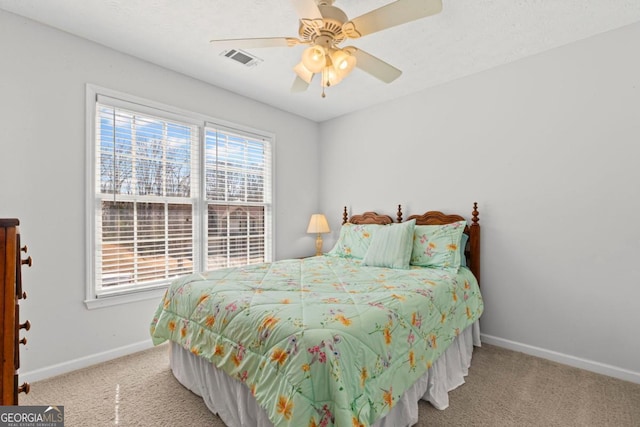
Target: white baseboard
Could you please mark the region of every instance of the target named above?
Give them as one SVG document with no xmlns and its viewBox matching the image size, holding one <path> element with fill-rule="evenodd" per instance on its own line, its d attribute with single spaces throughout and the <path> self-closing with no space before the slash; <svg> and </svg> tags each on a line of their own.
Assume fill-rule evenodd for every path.
<svg viewBox="0 0 640 427">
<path fill-rule="evenodd" d="M 154 347 L 151 339 L 147 340 L 103 352 L 83 357 L 54 365 L 30 371 L 20 372 L 20 382 L 24 381 L 32 383 L 93 365 L 145 350 Z"/>
<path fill-rule="evenodd" d="M 481 341 L 488 344 L 527 354 L 589 371 L 640 384 L 640 372 L 635 372 L 614 366 L 561 353 L 493 336 L 484 334 L 481 334 Z"/>
<path fill-rule="evenodd" d="M 553 351 L 501 338 L 481 333 L 481 342 L 546 359 L 556 362 L 635 383 L 640 384 L 640 372 L 630 371 L 622 368 Z M 32 371 L 20 372 L 20 381 L 34 382 L 42 380 L 100 363 L 148 349 L 154 347 L 150 339 L 144 341 L 62 363 Z"/>
</svg>

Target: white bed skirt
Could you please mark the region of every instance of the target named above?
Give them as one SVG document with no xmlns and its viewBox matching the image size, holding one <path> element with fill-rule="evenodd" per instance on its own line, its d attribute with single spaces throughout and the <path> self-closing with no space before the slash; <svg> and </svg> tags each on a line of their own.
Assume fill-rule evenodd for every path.
<svg viewBox="0 0 640 427">
<path fill-rule="evenodd" d="M 264 409 L 259 406 L 246 385 L 219 370 L 209 362 L 176 344 L 171 343 L 170 365 L 176 379 L 187 388 L 203 398 L 206 405 L 212 412 L 217 414 L 228 427 L 273 427 Z M 428 401 L 436 408 L 441 410 L 447 408 L 449 403 L 448 392 L 463 384 L 471 362 L 473 346 L 480 346 L 480 337 L 479 322 L 477 321 L 462 332 L 445 352 L 437 360 L 424 376 L 417 380 L 395 405 L 389 414 L 374 424 L 375 427 L 389 427 L 412 426 L 418 422 L 418 401 L 422 399 Z"/>
</svg>

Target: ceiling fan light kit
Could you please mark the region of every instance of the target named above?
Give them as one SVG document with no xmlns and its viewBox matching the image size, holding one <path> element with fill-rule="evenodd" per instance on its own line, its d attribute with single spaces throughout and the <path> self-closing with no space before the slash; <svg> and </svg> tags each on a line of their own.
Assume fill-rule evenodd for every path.
<svg viewBox="0 0 640 427">
<path fill-rule="evenodd" d="M 294 67 L 294 70 L 298 76 L 308 84 L 310 84 L 314 74 L 321 73 L 322 78 L 321 85 L 323 88 L 336 85 L 344 79 L 353 69 L 356 65 L 357 61 L 355 57 L 348 51 L 338 48 L 325 49 L 320 45 L 314 45 L 306 49 L 303 53 L 301 62 Z M 323 89 L 322 97 L 326 96 Z"/>
<path fill-rule="evenodd" d="M 296 76 L 291 92 L 305 91 L 311 83 L 315 74 L 321 74 L 322 97 L 325 97 L 324 88 L 338 84 L 356 67 L 386 83 L 391 83 L 403 73 L 398 69 L 376 57 L 362 50 L 352 46 L 342 48 L 338 45 L 348 38 L 354 39 L 395 26 L 439 13 L 442 9 L 442 0 L 397 0 L 350 20 L 344 12 L 333 5 L 333 0 L 291 0 L 299 18 L 299 39 L 290 37 L 223 40 L 211 40 L 213 46 L 232 48 L 292 47 L 301 44 L 309 46 L 302 53 L 301 61 L 293 69 Z"/>
</svg>

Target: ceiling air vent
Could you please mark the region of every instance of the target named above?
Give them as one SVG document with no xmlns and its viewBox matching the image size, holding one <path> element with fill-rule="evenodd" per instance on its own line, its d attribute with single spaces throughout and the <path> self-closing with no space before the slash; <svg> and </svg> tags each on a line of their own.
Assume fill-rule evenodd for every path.
<svg viewBox="0 0 640 427">
<path fill-rule="evenodd" d="M 248 67 L 257 66 L 263 60 L 259 58 L 244 51 L 236 49 L 231 49 L 223 52 L 220 54 L 238 62 Z"/>
</svg>

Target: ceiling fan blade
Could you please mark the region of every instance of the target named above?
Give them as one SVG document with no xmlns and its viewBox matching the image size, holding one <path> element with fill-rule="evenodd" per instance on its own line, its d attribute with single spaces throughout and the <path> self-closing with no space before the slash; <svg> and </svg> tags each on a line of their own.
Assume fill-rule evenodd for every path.
<svg viewBox="0 0 640 427">
<path fill-rule="evenodd" d="M 352 46 L 343 48 L 350 52 L 356 59 L 356 67 L 368 73 L 386 83 L 390 83 L 399 77 L 402 73 L 402 71 L 374 56 L 364 51 Z"/>
<path fill-rule="evenodd" d="M 246 48 L 257 48 L 280 47 L 291 47 L 300 44 L 307 44 L 307 42 L 295 38 L 283 37 L 279 37 L 277 38 L 259 38 L 237 39 L 215 40 L 211 40 L 210 43 L 216 47 L 226 49 L 233 48 L 237 49 Z"/>
<path fill-rule="evenodd" d="M 303 92 L 307 90 L 310 84 L 298 76 L 296 74 L 296 77 L 291 88 L 291 92 L 296 93 Z"/>
<path fill-rule="evenodd" d="M 315 0 L 291 0 L 295 9 L 297 14 L 301 20 L 317 20 L 322 21 L 322 15 Z"/>
<path fill-rule="evenodd" d="M 343 32 L 350 38 L 356 38 L 415 20 L 439 13 L 442 9 L 442 0 L 397 0 L 397 1 L 371 11 L 343 24 Z"/>
</svg>

